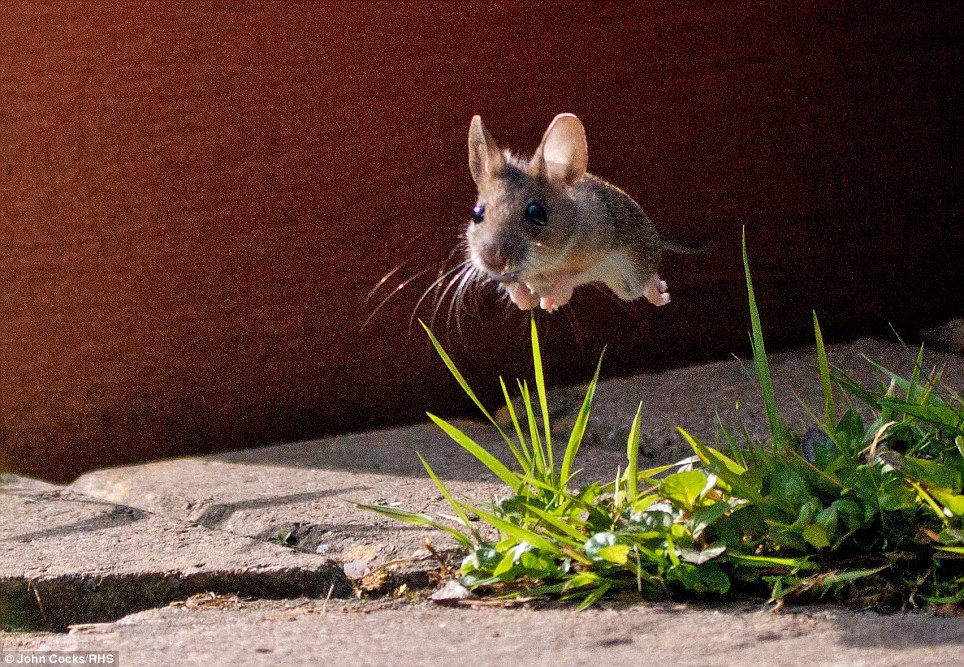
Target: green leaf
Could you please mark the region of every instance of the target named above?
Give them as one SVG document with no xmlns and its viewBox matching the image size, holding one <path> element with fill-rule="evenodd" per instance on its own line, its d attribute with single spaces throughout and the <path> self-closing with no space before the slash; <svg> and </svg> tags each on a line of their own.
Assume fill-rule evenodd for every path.
<svg viewBox="0 0 964 667">
<path fill-rule="evenodd" d="M 718 567 L 705 567 L 701 577 L 703 586 L 709 591 L 717 593 L 722 595 L 728 592 L 731 586 L 731 579 Z"/>
<path fill-rule="evenodd" d="M 964 412 L 946 406 L 929 404 L 923 405 L 908 402 L 893 398 L 886 398 L 881 401 L 882 405 L 893 410 L 925 421 L 937 427 L 942 427 L 956 436 L 964 433 Z"/>
<path fill-rule="evenodd" d="M 836 532 L 839 518 L 837 501 L 836 501 L 828 507 L 818 512 L 813 521 L 822 528 L 823 528 L 828 538 Z"/>
<path fill-rule="evenodd" d="M 718 501 L 710 505 L 698 508 L 693 512 L 689 521 L 689 525 L 694 539 L 699 539 L 705 530 L 719 519 L 725 515 L 732 507 L 730 503 L 722 501 Z"/>
<path fill-rule="evenodd" d="M 936 550 L 952 554 L 955 554 L 956 557 L 964 556 L 964 546 L 940 546 L 935 548 Z M 940 554 L 936 554 L 936 556 L 940 557 Z"/>
<path fill-rule="evenodd" d="M 601 550 L 608 547 L 613 546 L 617 543 L 617 539 L 614 533 L 606 531 L 595 534 L 590 539 L 585 542 L 584 547 L 585 553 L 591 560 L 595 561 L 604 560 L 600 553 Z"/>
<path fill-rule="evenodd" d="M 553 562 L 538 555 L 533 551 L 524 551 L 519 558 L 519 565 L 526 570 L 533 576 L 544 577 L 556 575 L 559 571 Z"/>
<path fill-rule="evenodd" d="M 630 550 L 629 546 L 622 544 L 615 544 L 610 546 L 604 547 L 597 551 L 598 558 L 617 565 L 625 565 L 628 561 L 628 555 Z"/>
<path fill-rule="evenodd" d="M 924 596 L 923 599 L 929 603 L 934 604 L 954 604 L 964 602 L 964 586 L 963 584 L 960 591 L 954 595 L 942 597 L 928 597 Z"/>
<path fill-rule="evenodd" d="M 964 516 L 964 495 L 955 494 L 950 491 L 950 489 L 930 487 L 928 490 L 932 497 L 949 511 L 956 517 L 960 517 Z"/>
<path fill-rule="evenodd" d="M 863 422 L 859 414 L 853 408 L 849 408 L 845 413 L 837 424 L 836 431 L 847 436 L 852 451 L 859 449 L 863 442 L 865 433 Z"/>
<path fill-rule="evenodd" d="M 700 571 L 698 567 L 692 564 L 685 562 L 675 562 L 673 566 L 667 570 L 667 579 L 677 581 L 681 583 L 686 590 L 694 590 L 698 588 L 700 584 Z"/>
<path fill-rule="evenodd" d="M 934 513 L 946 526 L 948 522 L 948 519 L 943 510 L 923 486 L 912 480 L 907 480 L 910 484 L 917 492 L 918 497 L 923 501 L 925 505 L 931 509 Z"/>
<path fill-rule="evenodd" d="M 565 591 L 573 590 L 587 586 L 598 586 L 603 579 L 599 574 L 591 571 L 584 571 L 576 574 L 565 582 L 564 587 Z"/>
<path fill-rule="evenodd" d="M 779 463 L 770 477 L 770 495 L 783 509 L 795 515 L 799 510 L 811 497 L 806 484 L 800 475 L 786 464 Z"/>
<path fill-rule="evenodd" d="M 844 499 L 838 499 L 833 502 L 827 511 L 833 509 L 839 526 L 841 522 L 847 531 L 855 531 L 864 524 L 867 516 L 876 517 L 876 513 L 871 507 L 869 512 L 861 505 L 853 501 Z M 818 514 L 817 521 L 820 522 L 820 515 Z M 835 524 L 833 531 L 838 530 Z"/>
<path fill-rule="evenodd" d="M 582 611 L 595 604 L 608 592 L 612 584 L 607 582 L 589 594 L 580 604 L 577 608 L 577 611 Z"/>
<path fill-rule="evenodd" d="M 491 573 L 497 565 L 501 562 L 502 556 L 496 548 L 490 543 L 484 543 L 470 552 L 463 561 L 461 568 L 463 574 L 473 571 L 479 571 Z"/>
<path fill-rule="evenodd" d="M 904 474 L 918 482 L 955 491 L 961 489 L 961 475 L 949 466 L 933 461 L 909 456 L 893 457 L 896 465 Z"/>
<path fill-rule="evenodd" d="M 823 549 L 830 545 L 830 542 L 825 528 L 817 523 L 813 523 L 805 527 L 802 534 L 803 538 L 810 544 L 818 549 Z"/>
<path fill-rule="evenodd" d="M 897 476 L 892 476 L 882 482 L 877 500 L 881 509 L 887 511 L 893 511 L 912 510 L 917 507 L 917 495 L 912 487 L 903 479 Z"/>
<path fill-rule="evenodd" d="M 760 493 L 758 484 L 746 475 L 747 470 L 722 453 L 701 443 L 682 428 L 677 429 L 707 467 L 729 486 L 735 495 L 755 503 L 762 503 L 763 499 Z"/>
<path fill-rule="evenodd" d="M 516 560 L 512 551 L 511 550 L 503 554 L 503 556 L 499 563 L 493 571 L 492 576 L 505 580 L 511 580 L 511 577 L 506 577 L 516 565 Z"/>
<path fill-rule="evenodd" d="M 659 494 L 663 497 L 688 510 L 692 510 L 707 484 L 707 477 L 701 470 L 692 470 L 673 474 L 665 478 L 659 485 Z"/>
<path fill-rule="evenodd" d="M 882 567 L 852 570 L 841 572 L 832 572 L 822 576 L 824 582 L 830 584 L 852 581 L 874 575 L 890 567 L 889 565 L 881 566 Z"/>
</svg>

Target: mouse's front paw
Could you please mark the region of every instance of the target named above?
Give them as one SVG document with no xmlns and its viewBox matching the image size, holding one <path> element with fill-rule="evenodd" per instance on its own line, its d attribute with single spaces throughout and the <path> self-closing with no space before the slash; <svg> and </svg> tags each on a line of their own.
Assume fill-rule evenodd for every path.
<svg viewBox="0 0 964 667">
<path fill-rule="evenodd" d="M 529 287 L 523 283 L 513 283 L 506 286 L 506 289 L 512 302 L 523 310 L 530 310 L 539 306 L 540 302 L 539 296 L 531 291 Z"/>
<path fill-rule="evenodd" d="M 568 303 L 572 296 L 574 289 L 573 284 L 567 280 L 562 280 L 552 285 L 547 292 L 540 293 L 540 306 L 545 310 L 549 312 L 554 312 Z"/>
</svg>

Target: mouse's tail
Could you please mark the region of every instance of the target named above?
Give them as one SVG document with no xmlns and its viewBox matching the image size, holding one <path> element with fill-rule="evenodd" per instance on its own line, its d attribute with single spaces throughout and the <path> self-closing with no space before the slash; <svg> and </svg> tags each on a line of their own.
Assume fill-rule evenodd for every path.
<svg viewBox="0 0 964 667">
<path fill-rule="evenodd" d="M 708 245 L 704 243 L 690 243 L 671 238 L 663 237 L 663 244 L 664 248 L 675 252 L 689 254 L 696 254 L 704 252 L 708 249 Z"/>
</svg>

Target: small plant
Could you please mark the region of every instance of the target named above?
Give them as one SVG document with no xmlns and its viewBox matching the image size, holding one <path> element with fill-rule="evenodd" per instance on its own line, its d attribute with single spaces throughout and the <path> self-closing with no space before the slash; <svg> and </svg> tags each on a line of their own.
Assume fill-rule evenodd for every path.
<svg viewBox="0 0 964 667">
<path fill-rule="evenodd" d="M 602 360 L 602 355 L 560 460 L 552 439 L 538 336 L 534 318 L 530 324 L 536 395 L 526 380 L 517 383 L 524 414 L 518 415 L 505 382 L 499 378 L 513 429 L 507 433 L 481 403 L 430 330 L 425 328 L 436 350 L 461 387 L 502 436 L 515 462 L 509 466 L 447 421 L 430 414 L 430 419 L 506 484 L 510 494 L 497 504 L 455 499 L 422 456 L 424 468 L 454 512 L 451 525 L 419 513 L 366 504 L 367 509 L 446 532 L 470 552 L 460 567 L 463 586 L 510 596 L 546 596 L 578 601 L 581 609 L 611 595 L 658 599 L 690 595 L 765 594 L 774 602 L 805 595 L 825 595 L 878 608 L 964 601 L 964 401 L 941 384 L 939 371 L 922 376 L 923 347 L 908 380 L 874 363 L 885 383 L 868 389 L 829 364 L 815 313 L 813 320 L 824 410 L 801 437 L 786 426 L 777 410 L 744 241 L 743 254 L 749 299 L 753 358 L 768 423 L 769 442 L 756 442 L 744 429 L 739 439 L 717 416 L 718 441 L 713 448 L 679 428 L 695 455 L 677 463 L 641 471 L 637 469 L 642 404 L 633 419 L 627 445 L 627 466 L 611 480 L 574 489 L 574 465 L 587 425 Z M 838 418 L 834 389 L 850 403 L 863 402 L 873 416 L 868 422 L 851 406 Z M 472 516 L 498 531 L 499 538 L 487 541 L 475 527 Z"/>
</svg>

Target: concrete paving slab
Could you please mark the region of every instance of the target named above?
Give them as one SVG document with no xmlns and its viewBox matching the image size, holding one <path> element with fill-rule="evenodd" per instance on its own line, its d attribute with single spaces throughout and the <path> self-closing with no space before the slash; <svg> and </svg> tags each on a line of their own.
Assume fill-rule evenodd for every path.
<svg viewBox="0 0 964 667">
<path fill-rule="evenodd" d="M 0 596 L 9 617 L 33 627 L 62 628 L 71 623 L 106 620 L 202 592 L 234 593 L 255 598 L 346 595 L 351 591 L 345 572 L 359 578 L 386 563 L 408 562 L 407 582 L 428 587 L 434 562 L 423 559 L 425 537 L 443 549 L 452 545 L 444 536 L 362 511 L 353 503 L 376 502 L 429 513 L 446 512 L 445 503 L 422 469 L 414 452 L 421 451 L 456 494 L 490 500 L 505 491 L 476 461 L 431 425 L 423 425 L 209 456 L 170 460 L 88 473 L 68 488 L 9 478 L 0 499 Z M 581 460 L 585 480 L 608 478 L 624 463 L 625 437 L 638 402 L 643 401 L 644 465 L 657 465 L 690 455 L 675 430 L 678 423 L 712 442 L 714 412 L 732 418 L 732 406 L 739 402 L 746 427 L 757 433 L 764 423 L 754 383 L 737 360 L 601 383 Z M 396 653 L 407 661 L 448 659 L 469 640 L 482 642 L 490 653 L 473 652 L 481 661 L 526 649 L 541 661 L 536 635 L 517 634 L 521 623 L 541 623 L 517 610 L 442 611 L 430 606 L 357 607 L 330 600 L 330 608 L 305 602 L 315 625 L 303 628 L 330 643 L 311 644 L 326 655 L 339 655 L 330 645 L 346 640 L 345 656 L 362 656 L 372 664 Z M 546 611 L 545 632 L 580 663 L 572 629 L 586 621 L 585 636 L 616 658 L 645 656 L 654 631 L 634 625 L 637 614 L 663 631 L 665 656 L 672 656 L 681 639 L 726 632 L 709 614 L 725 613 L 686 607 L 638 606 L 632 610 L 573 615 L 562 610 Z M 278 656 L 300 662 L 284 648 L 289 632 L 254 613 L 263 609 L 288 609 L 239 601 L 239 608 L 219 610 L 229 616 L 208 624 L 214 616 L 188 615 L 162 609 L 130 617 L 103 630 L 137 660 L 152 653 L 139 628 L 160 623 L 175 654 L 189 661 L 206 655 L 208 641 L 230 642 L 229 637 L 260 636 L 259 622 L 278 636 L 264 653 L 276 665 Z M 814 406 L 820 402 L 812 349 L 772 355 L 772 370 L 785 417 L 796 427 L 807 423 L 794 392 Z M 943 637 L 959 638 L 960 621 L 896 617 L 893 633 L 880 635 L 887 648 L 896 636 L 922 664 L 940 654 Z M 909 371 L 912 354 L 894 344 L 860 341 L 830 348 L 831 360 L 857 376 L 868 377 L 872 369 L 859 357 L 862 352 L 899 372 Z M 815 664 L 860 664 L 848 637 L 872 634 L 870 628 L 891 623 L 878 617 L 835 611 L 815 636 L 848 658 Z M 731 609 L 723 615 L 738 628 L 744 660 L 774 656 L 772 639 L 747 640 L 748 627 L 768 627 L 772 616 L 744 618 Z M 550 405 L 559 444 L 582 399 L 581 388 L 553 390 Z M 948 386 L 964 387 L 964 357 L 932 354 L 931 364 L 944 364 Z M 460 421 L 459 426 L 494 449 L 498 438 L 486 426 Z M 16 645 L 68 646 L 68 638 L 17 635 Z M 358 652 L 375 628 L 385 628 L 381 653 Z M 625 623 L 631 632 L 607 645 L 607 623 Z M 365 609 L 381 622 L 335 621 Z M 697 642 L 692 659 L 705 665 L 706 642 Z M 389 641 L 406 633 L 417 639 L 400 648 Z M 777 636 L 797 642 L 790 626 L 778 626 Z M 432 626 L 451 623 L 461 629 L 434 633 Z M 787 647 L 792 652 L 808 642 L 802 641 Z"/>
<path fill-rule="evenodd" d="M 453 548 L 454 542 L 439 532 L 408 525 L 358 508 L 355 503 L 378 503 L 434 514 L 446 511 L 447 506 L 419 463 L 415 451 L 422 451 L 456 494 L 487 499 L 502 491 L 489 472 L 434 426 L 422 426 L 369 433 L 200 458 L 176 459 L 90 473 L 81 477 L 70 487 L 93 497 L 129 505 L 227 533 L 281 543 L 305 552 L 330 557 L 344 563 L 362 561 L 371 568 L 387 562 L 425 556 L 424 543 L 427 537 L 440 549 Z M 458 425 L 492 448 L 497 446 L 488 430 L 466 421 Z"/>
<path fill-rule="evenodd" d="M 130 612 L 157 606 L 203 591 L 214 590 L 270 598 L 317 594 L 345 595 L 351 589 L 340 566 L 325 557 L 310 555 L 254 539 L 241 537 L 165 517 L 138 508 L 93 498 L 70 489 L 5 475 L 0 478 L 0 613 L 3 623 L 36 628 L 62 629 L 69 624 L 113 619 Z"/>
<path fill-rule="evenodd" d="M 463 665 L 467 666 L 633 664 L 688 665 L 749 665 L 944 666 L 957 663 L 964 648 L 964 624 L 961 619 L 916 615 L 882 616 L 823 607 L 778 614 L 758 606 L 714 608 L 674 604 L 633 605 L 576 612 L 570 609 L 512 609 L 484 606 L 453 609 L 408 602 L 368 603 L 329 601 L 242 602 L 230 599 L 152 610 L 129 616 L 117 622 L 64 635 L 32 638 L 17 648 L 41 650 L 117 651 L 122 665 L 184 664 L 303 665 L 332 664 L 394 666 Z"/>
</svg>

